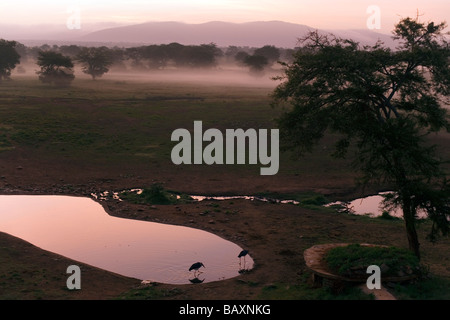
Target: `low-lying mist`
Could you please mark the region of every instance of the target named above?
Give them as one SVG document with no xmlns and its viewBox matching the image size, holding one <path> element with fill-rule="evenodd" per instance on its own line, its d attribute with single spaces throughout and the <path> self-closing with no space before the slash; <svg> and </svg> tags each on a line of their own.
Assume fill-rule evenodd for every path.
<svg viewBox="0 0 450 320">
<path fill-rule="evenodd" d="M 104 79 L 112 79 L 128 81 L 140 81 L 145 82 L 149 81 L 168 82 L 197 83 L 207 85 L 232 85 L 266 87 L 274 87 L 280 82 L 273 80 L 273 77 L 278 75 L 281 73 L 273 71 L 267 72 L 257 75 L 253 75 L 243 70 L 224 69 L 210 70 L 186 69 L 178 69 L 176 70 L 160 70 L 148 72 L 132 72 L 134 71 L 121 72 L 113 71 L 104 75 Z"/>
<path fill-rule="evenodd" d="M 265 70 L 257 74 L 251 74 L 247 69 L 228 67 L 220 67 L 213 69 L 176 68 L 172 69 L 154 70 L 145 70 L 141 71 L 133 70 L 111 70 L 95 81 L 109 80 L 133 82 L 147 82 L 196 83 L 200 85 L 218 85 L 233 86 L 260 87 L 275 88 L 280 82 L 272 78 L 282 75 L 282 70 L 273 68 Z M 35 77 L 38 79 L 36 72 L 39 69 L 37 65 L 31 63 L 29 64 L 22 64 L 12 72 L 11 78 L 24 77 L 30 78 Z M 74 69 L 75 79 L 92 79 L 90 75 L 83 73 L 80 67 L 76 66 Z"/>
</svg>

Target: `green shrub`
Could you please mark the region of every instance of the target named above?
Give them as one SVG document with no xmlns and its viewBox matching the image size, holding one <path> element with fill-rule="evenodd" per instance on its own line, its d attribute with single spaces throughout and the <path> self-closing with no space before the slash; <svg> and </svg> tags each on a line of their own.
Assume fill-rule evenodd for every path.
<svg viewBox="0 0 450 320">
<path fill-rule="evenodd" d="M 368 266 L 372 265 L 376 265 L 380 267 L 382 276 L 403 276 L 417 274 L 421 271 L 419 260 L 411 251 L 395 247 L 369 246 L 365 246 L 358 244 L 351 244 L 347 246 L 337 247 L 329 250 L 325 257 L 325 261 L 330 269 L 336 272 L 340 275 L 348 277 L 367 277 L 366 271 Z"/>
<path fill-rule="evenodd" d="M 379 219 L 390 220 L 401 220 L 400 218 L 393 216 L 387 211 L 383 211 L 381 215 L 378 217 Z"/>
<path fill-rule="evenodd" d="M 135 203 L 141 204 L 162 205 L 167 205 L 171 204 L 184 203 L 192 201 L 191 197 L 185 194 L 179 194 L 165 190 L 163 186 L 159 183 L 155 183 L 148 188 L 144 188 L 141 193 L 129 192 L 125 192 L 121 194 L 121 198 L 128 201 Z"/>
</svg>

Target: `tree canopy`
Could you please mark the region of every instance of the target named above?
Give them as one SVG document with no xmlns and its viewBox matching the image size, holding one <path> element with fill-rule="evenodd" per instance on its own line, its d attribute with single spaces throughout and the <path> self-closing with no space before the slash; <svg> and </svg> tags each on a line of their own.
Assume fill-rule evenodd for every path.
<svg viewBox="0 0 450 320">
<path fill-rule="evenodd" d="M 17 42 L 13 41 L 8 41 L 0 38 L 0 83 L 3 79 L 7 79 L 11 76 L 11 72 L 16 66 L 16 65 L 20 63 L 20 56 L 16 49 Z"/>
<path fill-rule="evenodd" d="M 264 70 L 269 64 L 268 60 L 265 56 L 259 55 L 253 54 L 255 55 L 249 55 L 244 58 L 243 62 L 245 65 L 249 67 L 250 71 L 251 74 L 256 75 L 262 75 L 262 74 Z"/>
<path fill-rule="evenodd" d="M 71 58 L 63 55 L 60 53 L 52 51 L 40 51 L 37 59 L 37 63 L 40 67 L 40 70 L 36 72 L 39 76 L 39 79 L 44 83 L 54 84 L 58 86 L 68 86 L 75 77 L 73 70 L 74 65 Z"/>
<path fill-rule="evenodd" d="M 355 146 L 355 165 L 361 170 L 363 183 L 384 183 L 395 187 L 396 196 L 386 200 L 388 205 L 402 207 L 410 249 L 420 258 L 419 243 L 416 231 L 416 215 L 419 208 L 426 210 L 434 223 L 429 237 L 434 240 L 438 233 L 448 234 L 450 215 L 450 189 L 442 163 L 446 159 L 441 159 L 427 139 L 428 134 L 443 130 L 450 131 L 449 115 L 444 106 L 449 104 L 450 80 L 449 57 L 449 45 L 443 33 L 446 24 L 423 23 L 417 19 L 405 18 L 395 26 L 393 33 L 399 44 L 397 51 L 385 48 L 382 43 L 363 47 L 351 40 L 337 38 L 332 35 L 312 32 L 300 40 L 301 48 L 297 51 L 291 64 L 284 63 L 285 73 L 279 79 L 283 81 L 273 93 L 274 105 L 288 104 L 292 107 L 278 120 L 285 146 L 295 149 L 301 154 L 311 151 L 328 131 L 337 132 L 341 137 L 335 145 L 333 156 L 345 157 L 350 146 Z"/>
<path fill-rule="evenodd" d="M 109 71 L 109 68 L 113 62 L 112 57 L 110 54 L 110 50 L 106 47 L 86 47 L 81 49 L 78 53 L 75 58 L 77 61 L 81 63 L 83 72 L 91 76 L 94 80 L 98 77 L 102 76 Z"/>
<path fill-rule="evenodd" d="M 255 50 L 254 53 L 255 56 L 262 56 L 266 58 L 269 65 L 273 64 L 279 60 L 281 54 L 280 49 L 279 49 L 272 45 L 266 45 L 262 47 Z"/>
</svg>

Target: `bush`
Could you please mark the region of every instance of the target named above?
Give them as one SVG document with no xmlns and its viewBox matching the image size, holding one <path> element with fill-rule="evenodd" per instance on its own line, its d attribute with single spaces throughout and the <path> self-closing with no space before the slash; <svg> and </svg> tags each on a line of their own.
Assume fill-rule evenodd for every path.
<svg viewBox="0 0 450 320">
<path fill-rule="evenodd" d="M 178 195 L 172 192 L 166 191 L 160 183 L 156 183 L 148 188 L 144 188 L 141 193 L 128 192 L 124 192 L 121 196 L 122 199 L 130 201 L 136 203 L 140 204 L 163 205 L 175 204 L 180 203 L 184 203 L 192 201 L 192 198 L 184 194 Z"/>
<path fill-rule="evenodd" d="M 165 192 L 164 189 L 161 184 L 153 184 L 150 188 L 146 189 L 144 189 L 141 195 L 145 201 L 145 202 L 153 204 L 168 204 L 172 203 L 172 198 L 174 197 L 170 195 Z"/>
<path fill-rule="evenodd" d="M 69 86 L 74 79 L 75 78 L 73 69 L 74 65 L 70 57 L 64 56 L 59 53 L 51 51 L 40 51 L 39 54 L 37 63 L 40 68 L 37 72 L 40 81 L 62 87 Z"/>
<path fill-rule="evenodd" d="M 376 265 L 380 267 L 382 276 L 386 276 L 390 277 L 411 275 L 419 273 L 421 269 L 418 258 L 411 251 L 395 247 L 365 246 L 358 244 L 352 244 L 342 247 L 337 247 L 330 250 L 325 257 L 326 262 L 331 270 L 345 277 L 367 277 L 366 271 L 368 266 L 372 265 Z"/>
</svg>

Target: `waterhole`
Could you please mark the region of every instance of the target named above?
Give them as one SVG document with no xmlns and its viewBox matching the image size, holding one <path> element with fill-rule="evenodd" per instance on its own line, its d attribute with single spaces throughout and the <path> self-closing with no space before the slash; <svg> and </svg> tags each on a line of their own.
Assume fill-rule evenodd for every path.
<svg viewBox="0 0 450 320">
<path fill-rule="evenodd" d="M 242 249 L 235 244 L 209 232 L 193 228 L 114 217 L 107 214 L 100 204 L 89 198 L 79 197 L 59 196 L 0 195 L 0 231 L 13 235 L 41 248 L 90 265 L 123 275 L 146 281 L 175 284 L 180 284 L 217 281 L 237 276 L 253 267 L 253 261 L 249 254 L 245 258 L 237 258 Z M 204 266 L 196 272 L 188 270 L 195 262 L 202 262 Z"/>
</svg>

